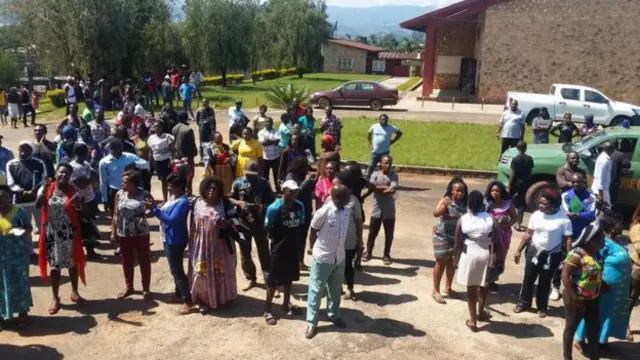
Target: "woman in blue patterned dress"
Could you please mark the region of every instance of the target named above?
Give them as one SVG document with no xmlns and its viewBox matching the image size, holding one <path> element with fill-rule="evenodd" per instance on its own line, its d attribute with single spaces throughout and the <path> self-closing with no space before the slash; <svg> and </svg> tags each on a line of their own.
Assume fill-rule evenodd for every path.
<svg viewBox="0 0 640 360">
<path fill-rule="evenodd" d="M 11 191 L 7 185 L 0 185 L 0 331 L 2 327 L 2 322 L 13 318 L 14 314 L 18 312 L 18 327 L 24 327 L 29 309 L 33 305 L 29 282 L 29 275 L 30 255 L 32 251 L 31 238 L 32 227 L 30 217 L 24 209 L 11 203 Z"/>
<path fill-rule="evenodd" d="M 626 340 L 630 317 L 628 305 L 628 298 L 630 291 L 631 267 L 631 259 L 625 245 L 620 244 L 617 240 L 622 232 L 622 223 L 620 217 L 604 216 L 600 221 L 606 234 L 605 245 L 600 251 L 603 261 L 603 282 L 607 284 L 608 291 L 603 291 L 599 297 L 600 319 L 600 328 L 599 347 L 602 351 L 607 349 L 609 337 Z M 581 352 L 586 348 L 585 341 L 587 333 L 584 318 L 576 329 L 575 338 L 575 347 Z"/>
<path fill-rule="evenodd" d="M 441 219 L 433 230 L 433 236 L 434 254 L 436 259 L 436 263 L 433 274 L 433 287 L 432 298 L 441 305 L 446 303 L 440 291 L 440 284 L 443 276 L 446 271 L 446 277 L 445 288 L 443 293 L 451 297 L 455 296 L 451 288 L 455 270 L 453 259 L 455 240 L 455 231 L 458 220 L 462 215 L 466 213 L 468 191 L 465 182 L 459 177 L 455 177 L 449 182 L 444 196 L 439 202 L 433 215 Z"/>
</svg>

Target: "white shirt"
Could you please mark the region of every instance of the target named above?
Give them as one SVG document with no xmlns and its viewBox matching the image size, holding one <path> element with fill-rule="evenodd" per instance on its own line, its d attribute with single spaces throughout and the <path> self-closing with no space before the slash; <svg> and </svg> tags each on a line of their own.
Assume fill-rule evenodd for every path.
<svg viewBox="0 0 640 360">
<path fill-rule="evenodd" d="M 559 210 L 556 214 L 549 215 L 538 210 L 533 213 L 530 218 L 528 228 L 534 231 L 531 242 L 536 248 L 551 251 L 563 246 L 563 240 L 565 236 L 572 236 L 572 226 L 570 221 L 563 210 Z"/>
<path fill-rule="evenodd" d="M 153 160 L 156 161 L 162 161 L 170 159 L 171 155 L 170 145 L 174 143 L 174 137 L 168 133 L 164 133 L 160 136 L 154 134 L 150 135 L 147 141 L 148 146 L 152 150 Z"/>
<path fill-rule="evenodd" d="M 344 262 L 345 258 L 345 243 L 351 218 L 351 210 L 346 207 L 342 209 L 338 209 L 333 202 L 326 204 L 320 209 L 315 212 L 310 225 L 313 229 L 318 230 L 318 235 L 313 247 L 312 254 L 315 260 L 327 264 L 340 264 Z"/>
<path fill-rule="evenodd" d="M 501 130 L 501 138 L 518 139 L 522 136 L 522 128 L 525 124 L 525 120 L 522 111 L 518 110 L 517 109 L 514 113 L 511 109 L 507 109 L 502 115 L 500 120 Z"/>
<path fill-rule="evenodd" d="M 136 104 L 134 110 L 134 115 L 142 117 L 146 114 L 146 110 L 144 108 L 141 104 Z"/>
<path fill-rule="evenodd" d="M 611 182 L 611 158 L 606 152 L 602 151 L 596 160 L 593 175 L 592 190 L 594 194 L 598 194 L 601 189 L 604 192 L 608 192 L 610 188 Z"/>
<path fill-rule="evenodd" d="M 231 106 L 233 107 L 230 107 L 228 112 L 229 124 L 230 128 L 235 122 L 241 121 L 243 117 L 247 117 L 242 109 L 238 110 L 237 111 L 236 106 Z"/>
<path fill-rule="evenodd" d="M 279 131 L 273 128 L 270 131 L 265 128 L 258 132 L 258 141 L 260 142 L 263 148 L 263 158 L 266 160 L 274 160 L 280 158 L 281 152 L 279 145 L 280 135 Z M 266 141 L 277 141 L 279 142 L 271 145 L 265 145 L 261 143 Z"/>
</svg>

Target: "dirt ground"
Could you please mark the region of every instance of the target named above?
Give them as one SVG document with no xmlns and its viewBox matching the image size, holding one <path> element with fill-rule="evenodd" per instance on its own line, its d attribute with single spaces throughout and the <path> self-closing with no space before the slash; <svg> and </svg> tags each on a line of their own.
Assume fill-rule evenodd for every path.
<svg viewBox="0 0 640 360">
<path fill-rule="evenodd" d="M 34 300 L 29 327 L 21 332 L 9 327 L 0 333 L 0 360 L 97 359 L 198 359 L 203 358 L 254 359 L 426 359 L 560 359 L 563 323 L 561 303 L 552 303 L 549 317 L 541 321 L 535 313 L 513 314 L 512 309 L 517 299 L 523 267 L 509 260 L 498 295 L 489 295 L 488 304 L 494 319 L 487 323 L 480 323 L 480 332 L 472 333 L 463 324 L 468 315 L 465 295 L 442 306 L 431 300 L 433 257 L 431 230 L 436 221 L 431 214 L 447 183 L 447 178 L 401 174 L 401 188 L 398 195 L 398 217 L 391 266 L 383 266 L 381 259 L 382 236 L 378 238 L 373 260 L 364 266 L 364 273 L 356 273 L 356 290 L 359 294 L 359 301 L 342 301 L 343 316 L 349 326 L 341 331 L 322 318 L 318 336 L 306 341 L 304 316 L 282 320 L 275 326 L 267 326 L 262 317 L 265 291 L 259 287 L 242 294 L 230 305 L 206 315 L 175 316 L 178 305 L 166 304 L 167 295 L 173 291 L 173 283 L 158 235 L 158 221 L 151 218 L 153 250 L 152 281 L 153 301 L 144 302 L 140 293 L 126 300 L 117 300 L 116 295 L 123 287 L 124 281 L 120 263 L 105 240 L 98 251 L 107 257 L 107 261 L 89 263 L 87 267 L 87 285 L 79 290 L 89 301 L 89 307 L 79 308 L 68 301 L 70 286 L 66 275 L 61 290 L 63 308 L 55 317 L 47 314 L 51 298 L 49 283 L 40 281 L 36 266 L 31 267 L 32 290 Z M 637 358 L 640 345 L 614 340 L 612 358 L 627 359 Z M 8 148 L 16 149 L 19 140 L 32 138 L 30 129 L 0 131 Z M 302 279 L 294 288 L 296 305 L 305 306 L 307 274 L 303 273 Z M 470 189 L 484 189 L 486 181 L 469 180 Z M 631 328 L 640 328 L 640 312 L 635 311 Z M 238 288 L 247 283 L 238 267 Z M 136 286 L 140 286 L 139 272 L 136 268 Z M 512 241 L 517 244 L 521 238 L 517 234 Z M 455 291 L 464 292 L 462 287 L 454 285 Z M 157 181 L 153 190 L 160 190 Z"/>
</svg>

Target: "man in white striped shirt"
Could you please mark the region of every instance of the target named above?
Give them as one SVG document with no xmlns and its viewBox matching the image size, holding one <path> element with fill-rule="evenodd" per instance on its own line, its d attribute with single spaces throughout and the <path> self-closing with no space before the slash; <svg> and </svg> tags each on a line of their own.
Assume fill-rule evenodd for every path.
<svg viewBox="0 0 640 360">
<path fill-rule="evenodd" d="M 310 273 L 308 290 L 307 313 L 306 319 L 308 326 L 305 335 L 308 340 L 312 338 L 317 334 L 318 314 L 325 287 L 328 295 L 328 314 L 330 321 L 340 329 L 347 326 L 340 316 L 340 305 L 342 285 L 344 279 L 345 265 L 345 243 L 352 211 L 347 206 L 349 199 L 349 193 L 345 185 L 336 185 L 331 190 L 331 197 L 332 201 L 326 204 L 314 214 L 310 227 L 310 235 L 309 240 L 313 258 Z"/>
</svg>

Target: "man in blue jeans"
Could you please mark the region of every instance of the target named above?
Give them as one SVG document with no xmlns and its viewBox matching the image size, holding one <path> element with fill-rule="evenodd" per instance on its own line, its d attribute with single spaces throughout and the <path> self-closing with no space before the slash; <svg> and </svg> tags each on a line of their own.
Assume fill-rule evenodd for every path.
<svg viewBox="0 0 640 360">
<path fill-rule="evenodd" d="M 308 326 L 304 336 L 309 340 L 317 334 L 318 313 L 324 292 L 328 294 L 327 309 L 330 321 L 339 328 L 345 328 L 346 324 L 341 317 L 340 309 L 341 293 L 345 270 L 345 244 L 349 223 L 352 219 L 350 209 L 346 207 L 349 200 L 349 193 L 345 185 L 336 185 L 331 190 L 331 201 L 315 212 L 311 222 L 309 240 L 313 258 L 309 277 L 307 311 L 306 319 Z"/>
<path fill-rule="evenodd" d="M 381 114 L 379 118 L 379 123 L 371 126 L 368 131 L 368 143 L 371 154 L 371 159 L 370 164 L 367 170 L 367 180 L 369 180 L 373 172 L 383 156 L 390 155 L 390 146 L 398 141 L 403 135 L 401 131 L 395 126 L 388 124 L 389 119 L 386 114 Z M 395 137 L 391 136 L 395 133 Z"/>
<path fill-rule="evenodd" d="M 190 114 L 191 119 L 194 119 L 194 114 L 192 110 L 192 99 L 195 92 L 196 88 L 190 81 L 188 77 L 183 77 L 183 83 L 179 89 L 180 94 L 183 100 L 183 105 L 184 111 Z"/>
</svg>

